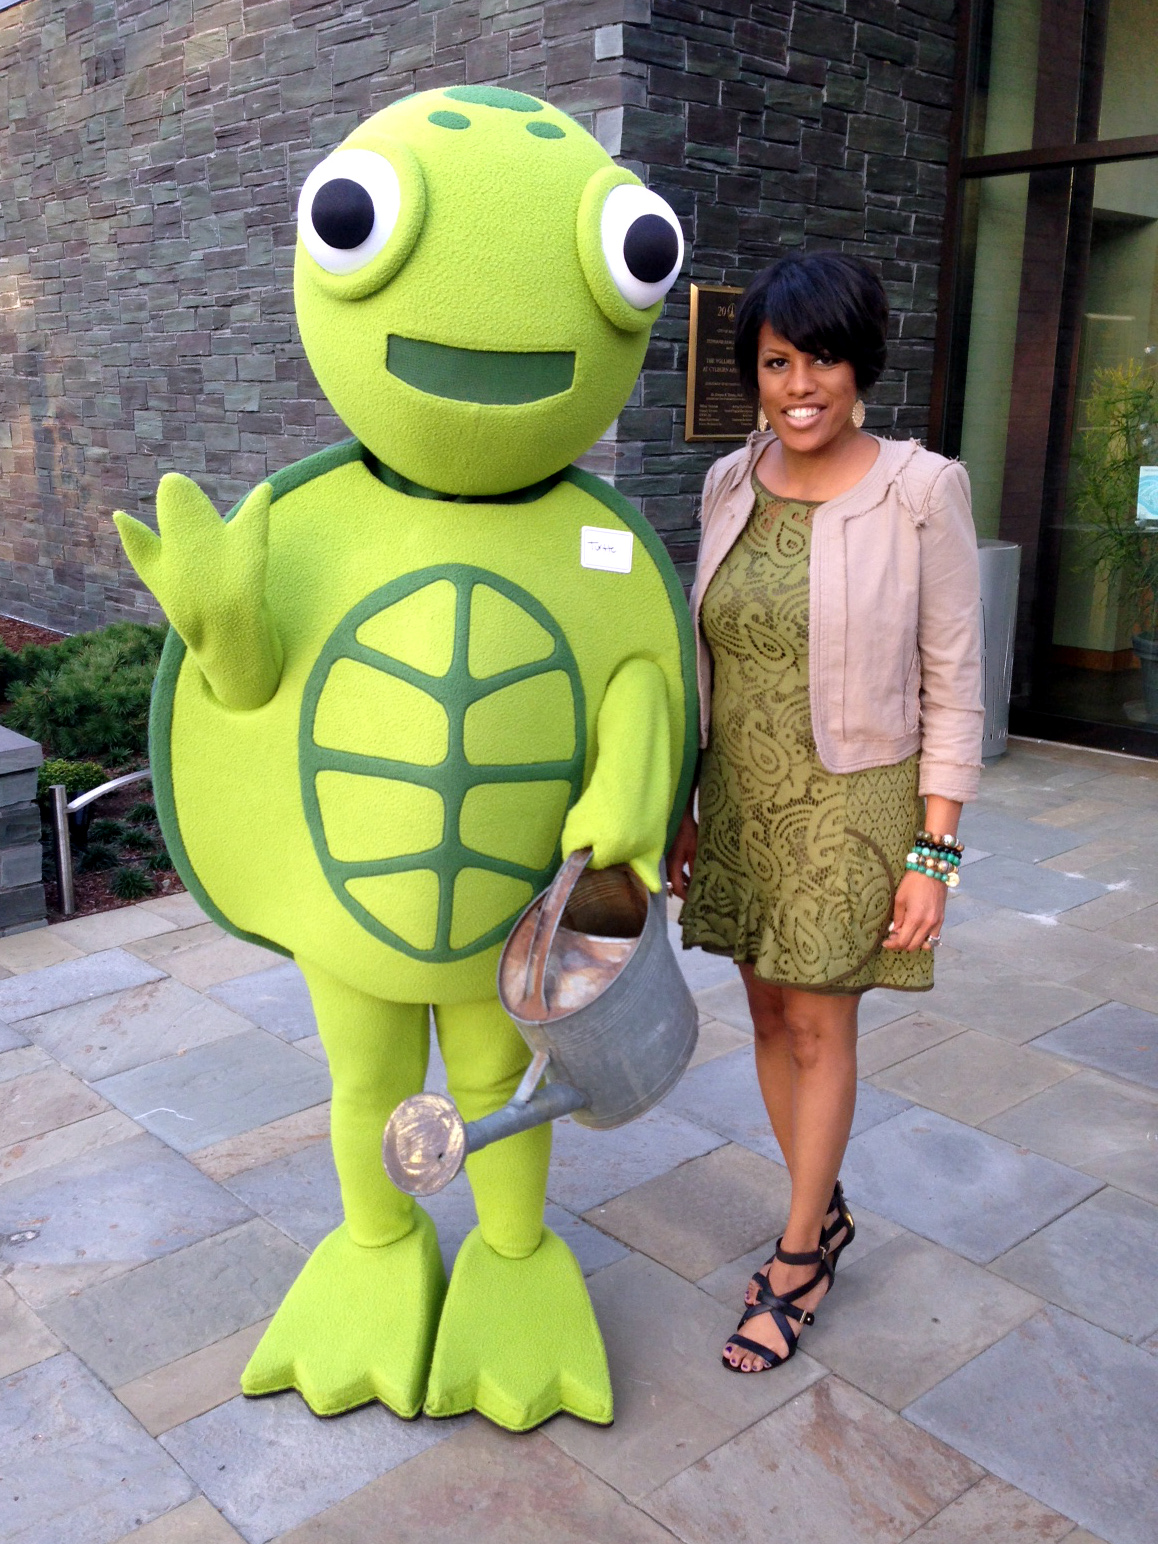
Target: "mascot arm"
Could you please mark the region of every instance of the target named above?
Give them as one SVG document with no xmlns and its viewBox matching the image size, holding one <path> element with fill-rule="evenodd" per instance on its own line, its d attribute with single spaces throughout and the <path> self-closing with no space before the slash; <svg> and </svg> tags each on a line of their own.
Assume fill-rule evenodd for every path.
<svg viewBox="0 0 1158 1544">
<path fill-rule="evenodd" d="M 597 869 L 623 863 L 629 864 L 654 894 L 660 890 L 659 861 L 663 854 L 671 802 L 671 739 L 666 682 L 659 665 L 636 657 L 621 666 L 608 685 L 597 717 L 596 762 L 589 785 L 569 813 L 562 834 L 563 857 L 587 845 L 593 849 L 592 866 Z"/>
<path fill-rule="evenodd" d="M 157 490 L 158 534 L 121 511 L 113 516 L 129 560 L 191 652 L 216 698 L 229 709 L 256 709 L 272 699 L 281 677 L 282 651 L 265 598 L 265 586 L 271 489 L 263 482 L 249 494 L 231 522 L 221 521 L 209 500 L 192 481 L 177 474 L 165 474 Z"/>
</svg>

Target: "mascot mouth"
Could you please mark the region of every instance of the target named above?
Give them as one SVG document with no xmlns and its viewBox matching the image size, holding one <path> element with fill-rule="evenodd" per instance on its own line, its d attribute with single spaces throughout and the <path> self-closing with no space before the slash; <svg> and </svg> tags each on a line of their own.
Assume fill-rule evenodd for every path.
<svg viewBox="0 0 1158 1544">
<path fill-rule="evenodd" d="M 575 352 L 511 352 L 474 350 L 448 346 L 392 334 L 387 339 L 386 371 L 415 389 L 440 398 L 484 405 L 515 405 L 529 403 L 566 392 L 573 384 Z"/>
</svg>

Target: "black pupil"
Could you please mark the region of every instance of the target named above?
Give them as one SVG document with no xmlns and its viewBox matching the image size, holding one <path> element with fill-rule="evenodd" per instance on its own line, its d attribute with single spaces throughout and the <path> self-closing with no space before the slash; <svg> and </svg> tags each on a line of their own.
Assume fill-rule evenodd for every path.
<svg viewBox="0 0 1158 1544">
<path fill-rule="evenodd" d="M 635 219 L 629 227 L 624 240 L 624 258 L 628 269 L 635 278 L 644 283 L 657 283 L 667 277 L 677 261 L 679 250 L 677 234 L 668 221 L 658 214 L 646 214 Z"/>
<path fill-rule="evenodd" d="M 314 197 L 311 212 L 312 222 L 317 233 L 326 244 L 335 249 L 348 251 L 358 247 L 367 239 L 373 228 L 375 215 L 373 199 L 362 185 L 348 178 L 335 178 L 325 182 Z"/>
</svg>

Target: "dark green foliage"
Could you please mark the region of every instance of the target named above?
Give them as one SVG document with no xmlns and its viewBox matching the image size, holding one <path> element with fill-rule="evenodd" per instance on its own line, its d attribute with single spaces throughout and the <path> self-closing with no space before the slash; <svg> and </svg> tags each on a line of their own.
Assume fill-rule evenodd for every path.
<svg viewBox="0 0 1158 1544">
<path fill-rule="evenodd" d="M 119 844 L 125 836 L 125 828 L 120 821 L 106 817 L 93 820 L 88 830 L 88 837 L 90 841 L 101 843 Z"/>
<path fill-rule="evenodd" d="M 69 799 L 98 787 L 107 780 L 103 767 L 92 761 L 69 761 L 58 757 L 44 761 L 38 771 L 37 793 L 42 802 L 46 800 L 49 788 L 55 784 L 63 784 Z"/>
<path fill-rule="evenodd" d="M 171 858 L 166 848 L 162 847 L 149 856 L 146 862 L 146 867 L 150 870 L 156 872 L 171 872 L 174 866 Z"/>
<path fill-rule="evenodd" d="M 87 847 L 81 855 L 78 865 L 80 872 L 95 872 L 115 868 L 120 860 L 115 849 L 103 843 L 94 843 Z"/>
<path fill-rule="evenodd" d="M 97 758 L 109 764 L 120 764 L 146 756 L 149 698 L 166 631 L 163 627 L 120 622 L 95 633 L 77 635 L 50 646 L 28 646 L 18 655 L 19 677 L 7 685 L 10 705 L 4 718 L 8 726 L 50 746 L 59 756 Z"/>
<path fill-rule="evenodd" d="M 122 828 L 121 846 L 125 849 L 137 853 L 150 853 L 155 850 L 158 845 L 158 838 L 151 833 L 139 828 Z"/>
<path fill-rule="evenodd" d="M 147 801 L 140 801 L 129 808 L 124 817 L 129 824 L 137 826 L 155 826 L 159 823 L 154 804 Z"/>
<path fill-rule="evenodd" d="M 117 868 L 110 878 L 109 889 L 116 898 L 122 900 L 136 900 L 155 893 L 155 883 L 143 870 L 134 866 L 128 865 Z"/>
</svg>

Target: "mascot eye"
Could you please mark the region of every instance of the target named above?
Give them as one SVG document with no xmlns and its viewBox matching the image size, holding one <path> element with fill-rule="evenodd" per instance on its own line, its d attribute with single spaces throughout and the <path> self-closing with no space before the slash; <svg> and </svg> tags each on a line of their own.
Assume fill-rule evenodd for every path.
<svg viewBox="0 0 1158 1544">
<path fill-rule="evenodd" d="M 356 273 L 383 249 L 398 223 L 402 192 L 397 174 L 387 159 L 367 150 L 345 149 L 334 152 L 308 175 L 298 202 L 298 232 L 307 251 L 317 264 L 330 274 L 343 275 Z"/>
<path fill-rule="evenodd" d="M 621 184 L 611 188 L 603 206 L 600 234 L 605 261 L 618 291 L 631 306 L 643 311 L 664 297 L 674 282 L 682 266 L 684 245 L 680 224 L 670 206 L 659 196 L 637 185 Z"/>
</svg>

